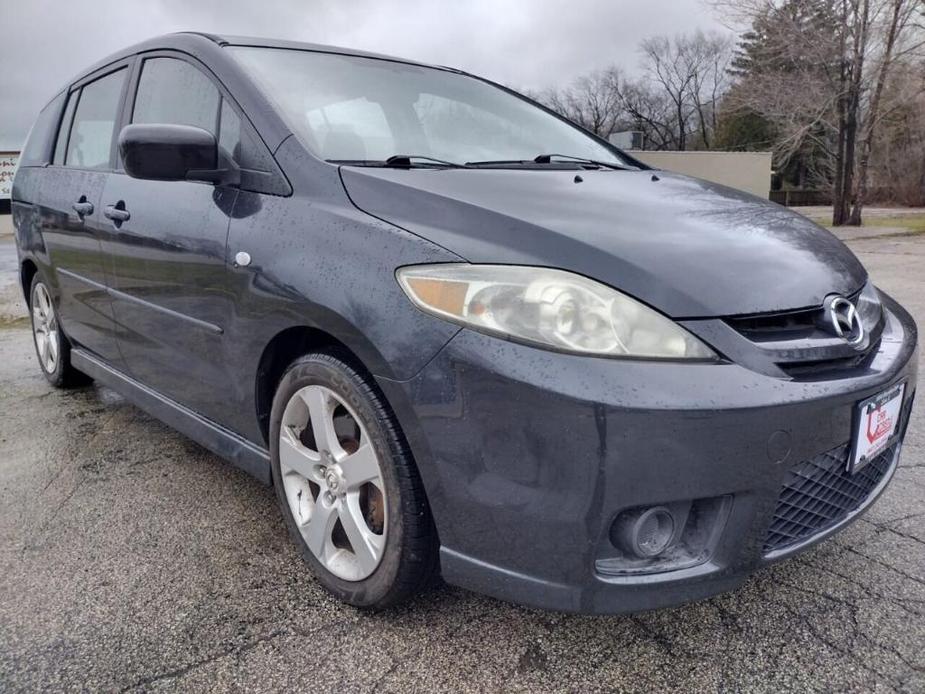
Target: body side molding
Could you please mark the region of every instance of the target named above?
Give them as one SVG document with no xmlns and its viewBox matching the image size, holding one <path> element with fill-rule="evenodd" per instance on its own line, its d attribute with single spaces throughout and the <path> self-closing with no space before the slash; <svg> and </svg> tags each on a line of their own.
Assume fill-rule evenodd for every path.
<svg viewBox="0 0 925 694">
<path fill-rule="evenodd" d="M 105 292 L 110 296 L 120 298 L 157 311 L 186 322 L 208 332 L 221 336 L 225 332 L 222 327 L 159 305 L 103 284 L 67 269 L 56 268 L 57 272 Z"/>
</svg>

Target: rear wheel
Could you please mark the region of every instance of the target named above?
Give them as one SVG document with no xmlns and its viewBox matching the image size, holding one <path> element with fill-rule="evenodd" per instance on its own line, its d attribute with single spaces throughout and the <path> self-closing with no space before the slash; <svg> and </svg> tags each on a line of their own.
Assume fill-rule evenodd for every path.
<svg viewBox="0 0 925 694">
<path fill-rule="evenodd" d="M 330 354 L 309 354 L 294 362 L 283 376 L 274 399 L 271 417 L 272 473 L 279 503 L 291 535 L 321 583 L 336 596 L 354 606 L 380 608 L 398 603 L 421 589 L 435 572 L 437 542 L 424 491 L 413 460 L 388 406 L 369 378 L 345 361 Z"/>
<path fill-rule="evenodd" d="M 30 293 L 30 312 L 35 348 L 40 366 L 47 380 L 55 387 L 64 388 L 87 384 L 89 380 L 85 375 L 73 368 L 70 361 L 70 345 L 61 329 L 56 309 L 47 285 L 37 273 L 33 278 Z"/>
</svg>

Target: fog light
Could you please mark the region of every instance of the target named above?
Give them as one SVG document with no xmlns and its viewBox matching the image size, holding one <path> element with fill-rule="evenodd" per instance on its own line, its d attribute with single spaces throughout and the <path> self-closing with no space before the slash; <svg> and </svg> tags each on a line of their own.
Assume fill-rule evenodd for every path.
<svg viewBox="0 0 925 694">
<path fill-rule="evenodd" d="M 661 506 L 635 509 L 620 515 L 614 523 L 612 530 L 612 539 L 616 545 L 625 551 L 639 558 L 646 559 L 656 557 L 670 547 L 674 538 L 676 525 L 674 517 L 668 508 Z"/>
<path fill-rule="evenodd" d="M 694 567 L 707 561 L 715 548 L 726 523 L 732 504 L 732 496 L 723 496 L 685 501 L 677 501 L 651 506 L 635 507 L 618 512 L 609 529 L 609 541 L 601 544 L 594 568 L 599 574 L 616 577 L 637 574 L 654 574 Z"/>
</svg>

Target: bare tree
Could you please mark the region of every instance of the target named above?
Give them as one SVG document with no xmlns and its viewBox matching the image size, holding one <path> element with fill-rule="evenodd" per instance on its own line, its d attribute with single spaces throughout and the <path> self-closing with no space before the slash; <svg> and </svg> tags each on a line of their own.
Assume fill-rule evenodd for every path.
<svg viewBox="0 0 925 694">
<path fill-rule="evenodd" d="M 625 115 L 625 123 L 626 129 L 639 131 L 643 133 L 644 148 L 660 150 L 673 149 L 677 147 L 677 129 L 674 106 L 663 91 L 655 89 L 648 81 L 638 80 L 625 84 L 621 94 L 622 98 L 621 102 Z"/>
<path fill-rule="evenodd" d="M 688 35 L 654 36 L 641 42 L 644 69 L 654 84 L 659 85 L 674 107 L 674 120 L 677 130 L 676 146 L 678 150 L 688 149 L 688 140 L 693 131 L 699 131 L 703 147 L 709 148 L 712 134 L 715 129 L 716 104 L 728 85 L 727 72 L 731 55 L 732 43 L 728 38 L 715 34 L 708 34 L 698 31 Z M 696 125 L 692 128 L 689 122 L 696 118 Z"/>
<path fill-rule="evenodd" d="M 833 224 L 859 224 L 868 186 L 869 161 L 883 104 L 882 96 L 899 58 L 898 46 L 907 58 L 922 44 L 914 39 L 914 17 L 923 0 L 714 0 L 713 4 L 723 9 L 728 17 L 748 20 L 752 28 L 746 35 L 748 56 L 739 62 L 734 97 L 746 108 L 773 122 L 778 137 L 774 147 L 778 165 L 812 151 L 818 177 L 831 183 L 833 194 Z"/>
<path fill-rule="evenodd" d="M 833 225 L 841 225 L 849 220 L 850 198 L 854 183 L 855 158 L 864 65 L 869 39 L 870 15 L 870 0 L 841 0 L 840 23 L 836 26 L 841 56 L 838 89 L 838 145 L 836 153 L 836 174 L 833 195 Z"/>
<path fill-rule="evenodd" d="M 622 94 L 623 74 L 616 68 L 611 68 L 580 77 L 564 89 L 549 89 L 537 96 L 538 100 L 554 110 L 596 134 L 605 138 L 613 132 L 622 114 Z"/>
<path fill-rule="evenodd" d="M 717 104 L 728 85 L 728 68 L 732 45 L 729 39 L 718 35 L 697 32 L 690 35 L 658 36 L 643 41 L 640 48 L 645 77 L 629 81 L 619 69 L 614 67 L 581 77 L 565 88 L 548 90 L 537 96 L 541 102 L 604 138 L 620 128 L 642 130 L 648 145 L 660 149 L 688 149 L 695 138 L 697 145 L 707 148 L 711 144 L 716 125 Z"/>
<path fill-rule="evenodd" d="M 710 149 L 713 135 L 716 131 L 719 101 L 729 88 L 730 79 L 729 70 L 732 54 L 733 43 L 731 38 L 716 34 L 706 35 L 698 32 L 691 43 L 690 49 L 695 58 L 697 69 L 691 84 L 690 94 L 696 110 L 700 127 L 700 134 L 704 148 Z"/>
<path fill-rule="evenodd" d="M 686 149 L 688 122 L 694 111 L 689 99 L 691 85 L 694 79 L 694 67 L 686 50 L 679 40 L 674 41 L 666 36 L 657 36 L 642 40 L 641 49 L 644 58 L 645 68 L 650 78 L 660 86 L 672 104 L 677 131 L 676 146 L 678 150 Z"/>
<path fill-rule="evenodd" d="M 854 199 L 854 205 L 847 223 L 853 225 L 860 225 L 862 220 L 862 211 L 869 191 L 869 166 L 876 130 L 880 120 L 884 89 L 892 71 L 897 51 L 901 54 L 911 54 L 923 45 L 914 39 L 911 45 L 900 46 L 899 42 L 910 33 L 906 29 L 913 21 L 916 13 L 924 7 L 919 0 L 891 0 L 886 4 L 887 14 L 886 27 L 883 33 L 883 45 L 876 72 L 876 81 L 866 114 L 858 164 L 858 184 Z"/>
<path fill-rule="evenodd" d="M 892 151 L 898 141 L 910 143 L 901 158 L 909 158 L 922 140 L 901 129 L 916 125 L 915 111 L 904 107 L 925 89 L 922 57 L 924 0 L 706 0 L 722 10 L 727 19 L 747 26 L 733 60 L 730 40 L 719 35 L 696 32 L 685 35 L 649 37 L 640 43 L 642 78 L 629 79 L 616 67 L 582 76 L 566 88 L 541 93 L 540 100 L 604 138 L 619 129 L 642 130 L 647 148 L 680 150 L 715 146 L 720 109 L 733 119 L 738 114 L 753 114 L 761 123 L 762 144 L 771 141 L 777 169 L 794 171 L 799 180 L 832 187 L 833 224 L 860 224 L 865 203 L 871 194 L 871 167 L 881 176 L 891 168 L 877 148 Z M 891 124 L 890 138 L 880 137 L 879 128 L 885 120 Z M 904 74 L 904 89 L 896 89 L 892 83 L 894 74 Z"/>
<path fill-rule="evenodd" d="M 871 198 L 876 195 L 877 199 L 910 206 L 925 206 L 925 59 L 913 62 L 903 61 L 894 68 L 894 77 L 885 85 L 881 101 L 880 116 L 871 148 L 870 166 L 868 172 Z M 865 191 L 865 202 L 869 194 Z"/>
</svg>

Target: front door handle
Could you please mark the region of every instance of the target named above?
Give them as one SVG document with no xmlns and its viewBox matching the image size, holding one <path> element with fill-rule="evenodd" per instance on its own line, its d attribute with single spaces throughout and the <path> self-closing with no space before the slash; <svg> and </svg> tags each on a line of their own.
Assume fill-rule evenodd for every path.
<svg viewBox="0 0 925 694">
<path fill-rule="evenodd" d="M 129 220 L 131 216 L 129 212 L 125 208 L 125 202 L 121 200 L 114 205 L 107 205 L 104 209 L 104 215 L 112 221 L 117 228 L 123 223 Z"/>
<path fill-rule="evenodd" d="M 94 207 L 92 203 L 86 200 L 86 196 L 81 196 L 81 198 L 76 202 L 72 204 L 72 208 L 81 219 L 93 213 Z"/>
</svg>

